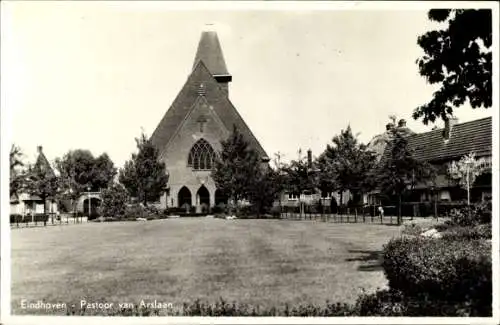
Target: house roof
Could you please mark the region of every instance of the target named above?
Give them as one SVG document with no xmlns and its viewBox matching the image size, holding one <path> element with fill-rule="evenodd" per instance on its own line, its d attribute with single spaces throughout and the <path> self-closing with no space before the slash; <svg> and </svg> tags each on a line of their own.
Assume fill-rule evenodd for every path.
<svg viewBox="0 0 500 325">
<path fill-rule="evenodd" d="M 37 195 L 33 195 L 26 193 L 23 193 L 19 194 L 15 194 L 11 195 L 10 199 L 10 203 L 18 203 L 21 201 L 42 201 L 42 199 Z"/>
<path fill-rule="evenodd" d="M 491 156 L 492 152 L 492 117 L 485 118 L 454 125 L 451 130 L 451 134 L 449 140 L 445 141 L 443 135 L 444 128 L 438 129 L 428 132 L 412 135 L 408 137 L 408 142 L 410 146 L 414 151 L 415 157 L 419 160 L 432 162 L 435 161 L 441 161 L 457 159 L 471 152 L 475 152 L 477 157 L 486 156 Z"/>
<path fill-rule="evenodd" d="M 53 177 L 55 176 L 55 173 L 53 169 L 48 160 L 44 154 L 40 145 L 38 148 L 38 156 L 34 166 L 34 168 L 39 169 L 43 171 Z"/>
<path fill-rule="evenodd" d="M 193 70 L 195 70 L 199 62 L 202 60 L 212 75 L 217 76 L 229 76 L 229 75 L 223 55 L 218 37 L 216 31 L 203 31 L 198 46 L 193 66 Z"/>
<path fill-rule="evenodd" d="M 212 106 L 215 112 L 229 132 L 232 132 L 234 124 L 236 126 L 250 146 L 255 149 L 262 158 L 268 159 L 268 156 L 243 119 L 231 102 L 224 91 L 220 86 L 206 66 L 204 61 L 200 60 L 188 78 L 182 89 L 179 93 L 151 136 L 152 142 L 162 153 L 180 125 L 186 117 L 198 96 L 204 96 L 210 106 Z M 200 95 L 200 89 L 204 90 Z"/>
<path fill-rule="evenodd" d="M 376 156 L 377 161 L 380 161 L 385 152 L 386 146 L 391 137 L 391 131 L 386 131 L 386 132 L 376 135 L 371 139 L 367 146 L 367 149 L 375 153 L 375 158 Z M 416 133 L 406 127 L 397 127 L 401 132 L 407 136 L 415 134 Z"/>
</svg>

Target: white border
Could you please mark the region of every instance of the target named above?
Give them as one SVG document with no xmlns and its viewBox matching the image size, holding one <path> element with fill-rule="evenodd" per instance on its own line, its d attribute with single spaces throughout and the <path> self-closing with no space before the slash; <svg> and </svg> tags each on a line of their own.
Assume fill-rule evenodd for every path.
<svg viewBox="0 0 500 325">
<path fill-rule="evenodd" d="M 500 283 L 499 275 L 499 232 L 493 231 L 493 238 L 493 317 L 489 318 L 399 317 L 401 318 L 373 317 L 302 318 L 298 317 L 222 317 L 218 318 L 202 317 L 80 317 L 50 316 L 10 316 L 10 227 L 7 215 L 9 215 L 9 204 L 8 169 L 1 167 L 1 197 L 0 201 L 1 213 L 0 223 L 2 232 L 1 241 L 1 321 L 10 324 L 36 324 L 41 323 L 64 324 L 68 323 L 77 324 L 99 323 L 141 324 L 145 323 L 152 324 L 245 324 L 249 323 L 284 324 L 301 324 L 305 322 L 319 324 L 331 324 L 332 322 L 346 324 L 384 324 L 407 323 L 432 324 L 500 324 L 499 310 L 500 302 L 498 295 Z M 378 1 L 356 2 L 341 1 L 335 2 L 293 2 L 289 1 L 269 2 L 252 1 L 230 2 L 213 2 L 209 1 L 191 2 L 168 2 L 154 1 L 126 2 L 112 1 L 104 3 L 112 9 L 137 11 L 146 10 L 160 11 L 165 10 L 283 10 L 287 11 L 298 10 L 416 10 L 435 8 L 491 8 L 493 13 L 493 106 L 489 109 L 493 110 L 493 157 L 492 161 L 493 177 L 493 230 L 500 229 L 498 200 L 499 196 L 499 102 L 498 74 L 499 68 L 499 4 L 493 1 L 461 2 L 395 2 L 391 1 L 383 2 Z M 11 140 L 10 120 L 12 112 L 6 109 L 8 92 L 10 97 L 13 93 L 5 90 L 9 86 L 1 84 L 1 166 L 7 166 Z M 1 76 L 5 75 L 6 69 L 4 62 L 9 53 L 1 47 Z M 8 5 L 2 1 L 2 26 L 8 19 L 4 14 Z M 60 5 L 84 6 L 85 2 L 64 2 Z"/>
</svg>

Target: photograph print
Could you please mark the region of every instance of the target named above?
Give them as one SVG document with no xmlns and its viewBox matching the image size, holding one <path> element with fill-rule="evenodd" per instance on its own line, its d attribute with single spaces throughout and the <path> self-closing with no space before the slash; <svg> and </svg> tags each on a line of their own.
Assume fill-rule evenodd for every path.
<svg viewBox="0 0 500 325">
<path fill-rule="evenodd" d="M 335 317 L 334 322 L 345 322 L 348 316 L 362 323 L 377 323 L 378 317 L 391 317 L 391 323 L 400 323 L 407 317 L 451 317 L 450 322 L 467 324 L 480 316 L 483 323 L 498 323 L 498 205 L 498 2 L 360 3 L 356 6 L 332 2 L 179 4 L 164 2 L 109 2 L 3 1 L 2 10 L 2 167 L 9 157 L 10 169 L 2 168 L 2 322 L 41 321 L 38 316 L 59 316 L 95 320 L 92 316 L 155 316 L 215 323 L 223 317 L 267 317 L 264 321 L 285 323 L 292 320 L 314 322 L 315 317 Z M 405 321 L 419 323 L 420 318 Z"/>
</svg>

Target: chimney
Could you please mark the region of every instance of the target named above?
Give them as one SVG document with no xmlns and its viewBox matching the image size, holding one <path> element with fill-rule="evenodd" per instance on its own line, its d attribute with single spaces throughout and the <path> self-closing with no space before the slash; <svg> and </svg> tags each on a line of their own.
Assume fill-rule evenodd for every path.
<svg viewBox="0 0 500 325">
<path fill-rule="evenodd" d="M 308 167 L 311 168 L 312 166 L 312 152 L 310 148 L 307 152 L 307 157 Z"/>
<path fill-rule="evenodd" d="M 445 120 L 445 126 L 443 132 L 443 136 L 445 141 L 447 141 L 451 138 L 451 134 L 454 126 L 458 123 L 458 119 L 455 117 L 450 117 Z"/>
<path fill-rule="evenodd" d="M 37 151 L 40 155 L 42 152 L 42 148 L 43 150 L 42 146 L 38 146 L 37 149 Z"/>
<path fill-rule="evenodd" d="M 401 128 L 405 128 L 406 126 L 406 120 L 402 119 L 400 119 L 398 123 L 398 127 Z"/>
</svg>

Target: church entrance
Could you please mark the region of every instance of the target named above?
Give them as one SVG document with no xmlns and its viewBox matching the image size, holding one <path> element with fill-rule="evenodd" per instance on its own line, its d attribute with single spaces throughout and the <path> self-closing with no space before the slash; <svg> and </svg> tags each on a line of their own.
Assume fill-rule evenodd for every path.
<svg viewBox="0 0 500 325">
<path fill-rule="evenodd" d="M 180 208 L 184 208 L 188 211 L 192 204 L 192 198 L 190 190 L 187 187 L 183 186 L 178 193 L 178 207 Z"/>
<path fill-rule="evenodd" d="M 197 212 L 202 213 L 207 213 L 209 212 L 210 202 L 210 194 L 207 188 L 203 185 L 199 188 L 199 189 L 197 193 Z"/>
</svg>

